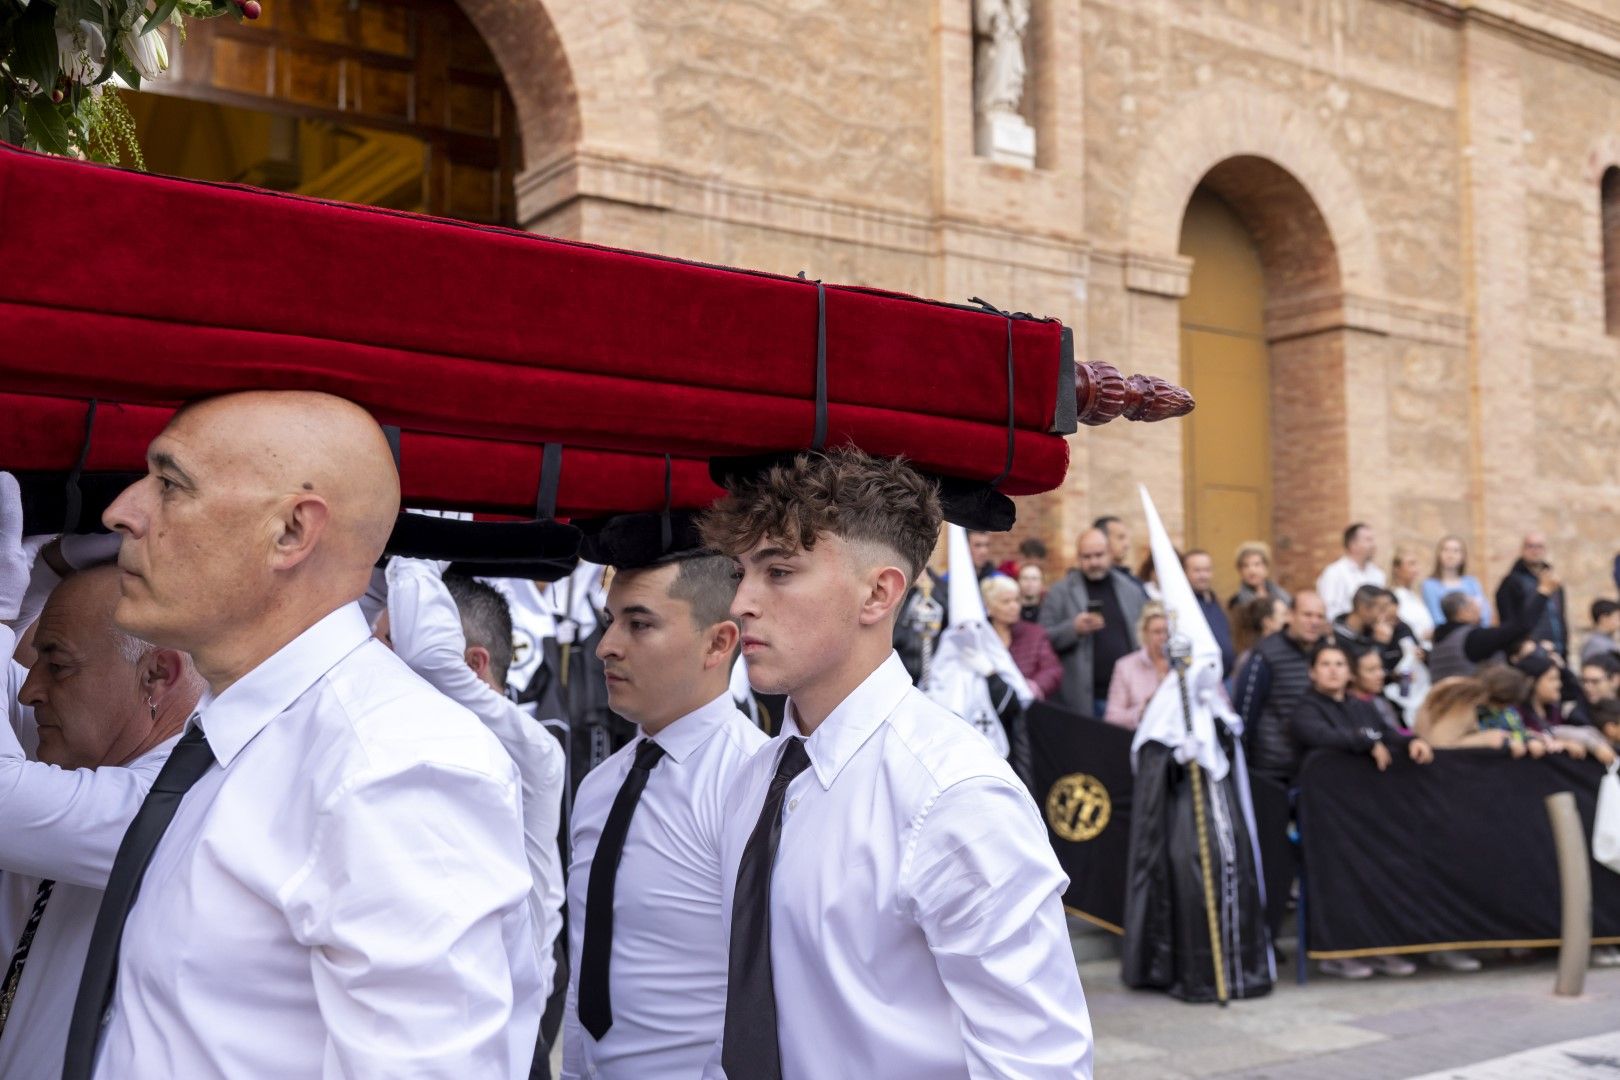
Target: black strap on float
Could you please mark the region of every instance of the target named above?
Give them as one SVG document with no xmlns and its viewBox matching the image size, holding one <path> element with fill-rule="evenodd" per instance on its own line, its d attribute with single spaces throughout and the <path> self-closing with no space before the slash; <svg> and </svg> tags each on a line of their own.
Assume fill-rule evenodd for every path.
<svg viewBox="0 0 1620 1080">
<path fill-rule="evenodd" d="M 390 450 L 397 473 L 401 471 L 401 428 L 397 425 L 384 424 L 380 426 Z"/>
<path fill-rule="evenodd" d="M 82 512 L 83 499 L 80 481 L 89 455 L 98 403 L 97 399 L 91 398 L 88 403 L 83 440 L 78 457 L 66 480 L 64 520 L 61 531 L 66 534 L 76 532 Z"/>
<path fill-rule="evenodd" d="M 543 521 L 555 520 L 563 451 L 562 443 L 545 443 L 542 447 L 541 471 L 536 503 L 536 519 Z"/>
<path fill-rule="evenodd" d="M 664 500 L 661 515 L 660 527 L 661 553 L 667 554 L 673 546 L 673 526 L 671 517 L 672 505 L 672 456 L 667 452 L 664 456 Z"/>
<path fill-rule="evenodd" d="M 1006 323 L 1007 434 L 1006 452 L 1003 471 L 990 483 L 990 487 L 998 489 L 1010 474 L 1014 460 L 1016 426 L 1015 422 L 1016 412 L 1014 347 L 1013 324 L 1016 318 L 1033 318 L 1026 313 L 1012 313 L 1000 310 L 979 297 L 971 297 L 970 301 L 983 307 L 988 311 L 1002 316 Z"/>
<path fill-rule="evenodd" d="M 826 345 L 826 292 L 824 283 L 819 279 L 815 282 L 817 289 L 817 322 L 815 376 L 815 415 L 811 449 L 818 452 L 825 448 L 828 431 L 827 354 Z M 806 272 L 801 270 L 797 276 L 802 280 L 808 280 Z"/>
</svg>

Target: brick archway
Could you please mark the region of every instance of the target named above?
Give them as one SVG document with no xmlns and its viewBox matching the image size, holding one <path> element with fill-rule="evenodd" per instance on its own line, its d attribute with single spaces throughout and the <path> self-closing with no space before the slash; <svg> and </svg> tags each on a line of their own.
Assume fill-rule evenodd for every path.
<svg viewBox="0 0 1620 1080">
<path fill-rule="evenodd" d="M 1265 332 L 1270 362 L 1273 531 L 1279 576 L 1294 587 L 1313 583 L 1318 569 L 1338 554 L 1340 533 L 1351 514 L 1349 394 L 1346 366 L 1348 309 L 1359 299 L 1385 296 L 1375 233 L 1353 177 L 1310 114 L 1275 96 L 1228 85 L 1205 90 L 1163 124 L 1138 161 L 1128 224 L 1132 253 L 1173 256 L 1188 202 L 1199 188 L 1215 193 L 1233 209 L 1254 238 L 1266 280 Z"/>
<path fill-rule="evenodd" d="M 1133 254 L 1175 256 L 1182 214 L 1193 192 L 1218 165 L 1231 159 L 1254 158 L 1269 162 L 1292 178 L 1307 200 L 1316 208 L 1335 247 L 1343 292 L 1362 297 L 1385 298 L 1386 292 L 1374 228 L 1355 179 L 1310 112 L 1278 96 L 1233 84 L 1218 84 L 1201 91 L 1164 121 L 1137 161 L 1131 188 L 1126 244 Z"/>
<path fill-rule="evenodd" d="M 656 161 L 660 144 L 657 103 L 645 51 L 628 0 L 459 0 L 461 7 L 484 38 L 501 69 L 517 108 L 526 169 L 531 171 L 581 147 Z"/>
</svg>

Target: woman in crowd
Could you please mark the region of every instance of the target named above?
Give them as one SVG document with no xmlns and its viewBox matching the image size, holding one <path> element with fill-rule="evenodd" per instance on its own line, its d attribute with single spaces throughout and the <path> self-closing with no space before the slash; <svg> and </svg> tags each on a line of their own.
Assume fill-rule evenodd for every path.
<svg viewBox="0 0 1620 1080">
<path fill-rule="evenodd" d="M 1157 602 L 1163 598 L 1156 579 L 1156 569 L 1151 552 L 1142 560 L 1134 575 L 1150 599 Z"/>
<path fill-rule="evenodd" d="M 1527 752 L 1531 758 L 1540 758 L 1551 752 L 1561 752 L 1564 748 L 1558 739 L 1527 723 L 1523 707 L 1533 693 L 1533 679 L 1515 667 L 1504 665 L 1491 665 L 1481 673 L 1480 680 L 1485 690 L 1487 700 L 1477 709 L 1478 725 L 1481 730 L 1505 732 L 1515 757 Z"/>
<path fill-rule="evenodd" d="M 984 579 L 980 586 L 989 623 L 1008 650 L 1014 662 L 1037 698 L 1044 698 L 1056 692 L 1062 681 L 1063 668 L 1043 629 L 1036 623 L 1021 619 L 1020 586 L 1001 574 L 994 574 Z"/>
<path fill-rule="evenodd" d="M 1432 762 L 1432 750 L 1423 739 L 1407 735 L 1383 721 L 1377 712 L 1348 692 L 1351 674 L 1349 655 L 1338 643 L 1329 642 L 1317 648 L 1312 657 L 1310 672 L 1311 689 L 1302 697 L 1292 719 L 1292 733 L 1302 752 L 1322 749 L 1370 755 L 1381 772 L 1389 768 L 1395 753 L 1403 753 L 1420 766 Z M 1380 973 L 1392 976 L 1409 976 L 1417 970 L 1414 964 L 1401 956 L 1386 955 L 1323 961 L 1319 967 L 1324 974 L 1356 980 Z"/>
<path fill-rule="evenodd" d="M 1398 714 L 1395 706 L 1384 694 L 1386 674 L 1382 659 L 1377 651 L 1369 649 L 1356 654 L 1351 660 L 1351 679 L 1349 691 L 1351 697 L 1367 705 L 1376 712 L 1386 728 L 1406 734 L 1405 726 Z"/>
<path fill-rule="evenodd" d="M 1517 703 L 1518 710 L 1527 729 L 1550 735 L 1555 727 L 1563 724 L 1561 670 L 1544 652 L 1530 652 L 1513 665 L 1525 678 L 1523 695 Z"/>
<path fill-rule="evenodd" d="M 1487 729 L 1480 726 L 1481 710 L 1489 705 L 1491 697 L 1481 677 L 1458 676 L 1443 679 L 1434 684 L 1419 710 L 1414 732 L 1436 749 L 1462 749 L 1467 748 L 1512 749 L 1515 756 L 1524 756 L 1524 743 L 1511 739 L 1509 730 L 1501 727 Z"/>
<path fill-rule="evenodd" d="M 1565 697 L 1577 697 L 1575 713 L 1584 718 L 1591 713 L 1583 694 L 1572 686 L 1564 668 L 1547 654 L 1538 650 L 1521 657 L 1514 665 L 1524 676 L 1528 687 L 1519 706 L 1526 727 L 1556 741 L 1572 758 L 1583 759 L 1589 752 L 1604 766 L 1614 759 L 1614 753 L 1597 728 L 1567 721 L 1563 711 Z"/>
<path fill-rule="evenodd" d="M 1454 535 L 1447 535 L 1437 545 L 1432 575 L 1422 583 L 1422 596 L 1433 623 L 1437 625 L 1445 621 L 1440 605 L 1444 596 L 1452 592 L 1462 592 L 1478 602 L 1481 616 L 1479 626 L 1490 627 L 1493 621 L 1491 604 L 1478 579 L 1466 572 L 1467 549 L 1462 539 Z"/>
<path fill-rule="evenodd" d="M 1026 562 L 1018 569 L 1017 580 L 1020 599 L 1020 619 L 1033 623 L 1037 623 L 1045 593 L 1044 573 L 1041 564 L 1034 562 Z"/>
<path fill-rule="evenodd" d="M 1169 672 L 1169 663 L 1166 650 L 1169 633 L 1163 606 L 1158 601 L 1148 601 L 1143 607 L 1136 626 L 1137 638 L 1142 644 L 1141 648 L 1122 657 L 1116 664 L 1111 677 L 1104 719 L 1108 722 L 1133 730 L 1137 727 L 1148 703 Z"/>
<path fill-rule="evenodd" d="M 1271 559 L 1269 546 L 1260 541 L 1248 541 L 1241 545 L 1236 552 L 1235 565 L 1240 577 L 1240 586 L 1228 602 L 1229 609 L 1241 606 L 1258 597 L 1268 595 L 1286 605 L 1291 604 L 1292 596 L 1271 578 Z"/>
<path fill-rule="evenodd" d="M 1256 597 L 1234 609 L 1232 623 L 1234 646 L 1238 656 L 1233 668 L 1234 673 L 1242 670 L 1256 643 L 1261 639 L 1286 627 L 1290 617 L 1288 602 L 1266 595 Z"/>
<path fill-rule="evenodd" d="M 1397 605 L 1397 618 L 1410 628 L 1419 648 L 1426 653 L 1431 649 L 1436 620 L 1419 592 L 1422 588 L 1420 559 L 1417 550 L 1407 545 L 1399 545 L 1395 550 L 1389 582 Z"/>
</svg>

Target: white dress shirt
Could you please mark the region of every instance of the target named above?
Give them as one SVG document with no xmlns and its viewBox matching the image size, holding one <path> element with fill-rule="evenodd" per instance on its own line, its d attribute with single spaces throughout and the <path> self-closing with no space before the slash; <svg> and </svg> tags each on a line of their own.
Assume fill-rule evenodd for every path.
<svg viewBox="0 0 1620 1080">
<path fill-rule="evenodd" d="M 7 658 L 8 723 L 0 726 L 0 875 L 0 966 L 9 963 L 33 908 L 40 883 L 47 878 L 56 882 L 35 935 L 0 1043 L 0 1076 L 10 1080 L 60 1080 L 67 1030 L 103 888 L 122 837 L 178 737 L 166 741 L 126 766 L 87 770 L 65 770 L 26 758 L 21 739 L 33 740 L 32 710 L 19 705 L 16 697 L 26 670 L 8 661 L 16 641 L 10 629 L 0 625 L 0 655 Z"/>
<path fill-rule="evenodd" d="M 1088 1013 L 1069 941 L 1061 896 L 1067 885 L 1031 796 L 978 733 L 915 689 L 897 655 L 892 654 L 805 741 L 811 767 L 789 783 L 771 891 L 771 956 L 784 1080 L 854 1077 L 917 1080 L 975 1077 L 1068 1080 L 1091 1076 L 1092 1040 Z M 783 733 L 752 758 L 731 789 L 723 848 L 725 915 L 729 927 L 738 865 L 788 737 L 800 734 L 791 704 Z M 717 1044 L 705 1076 L 723 1077 Z"/>
<path fill-rule="evenodd" d="M 1324 603 L 1327 618 L 1330 622 L 1352 609 L 1354 593 L 1363 585 L 1384 587 L 1386 579 L 1383 570 L 1370 560 L 1365 567 L 1359 567 L 1347 554 L 1326 566 L 1318 578 L 1316 590 Z"/>
<path fill-rule="evenodd" d="M 554 946 L 561 931 L 565 884 L 558 841 L 566 770 L 565 753 L 556 738 L 509 699 L 479 679 L 465 661 L 466 643 L 459 612 L 439 573 L 426 561 L 394 558 L 387 569 L 390 636 L 395 652 L 418 674 L 445 695 L 470 710 L 500 742 L 517 767 L 522 787 L 525 849 L 533 882 L 530 903 L 542 983 L 549 993 L 555 973 Z"/>
<path fill-rule="evenodd" d="M 588 887 L 593 859 L 608 813 L 634 760 L 639 739 L 621 748 L 584 778 L 576 794 L 569 889 L 571 974 L 565 1015 L 563 1077 L 567 1080 L 595 1077 L 612 1080 L 696 1080 L 724 1026 L 728 939 L 722 919 L 720 836 L 725 824 L 725 797 L 731 780 L 767 737 L 736 708 L 729 691 L 662 729 L 653 739 L 667 754 L 653 769 L 631 820 L 615 883 L 613 932 L 609 973 L 613 1025 L 599 1043 L 579 1022 L 577 1000 Z"/>
<path fill-rule="evenodd" d="M 542 997 L 530 918 L 519 778 L 509 756 L 476 719 L 427 684 L 371 635 L 357 604 L 349 604 L 328 615 L 216 697 L 206 694 L 197 711 L 216 762 L 187 793 L 152 858 L 124 931 L 114 994 L 100 1046 L 96 1075 L 104 1080 L 504 1078 L 526 1076 L 534 1052 Z"/>
</svg>

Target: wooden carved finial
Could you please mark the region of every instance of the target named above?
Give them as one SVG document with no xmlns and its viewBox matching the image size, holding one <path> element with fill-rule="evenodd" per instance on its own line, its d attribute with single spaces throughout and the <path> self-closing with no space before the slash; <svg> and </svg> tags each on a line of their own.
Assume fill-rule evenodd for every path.
<svg viewBox="0 0 1620 1080">
<path fill-rule="evenodd" d="M 1137 422 L 1156 422 L 1185 415 L 1193 410 L 1196 404 L 1188 391 L 1155 376 L 1136 374 L 1126 377 L 1114 366 L 1102 361 L 1077 362 L 1076 385 L 1077 419 L 1087 426 L 1099 426 L 1120 417 Z"/>
</svg>

